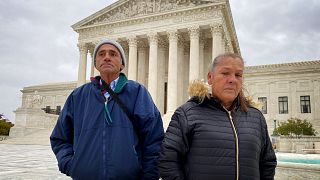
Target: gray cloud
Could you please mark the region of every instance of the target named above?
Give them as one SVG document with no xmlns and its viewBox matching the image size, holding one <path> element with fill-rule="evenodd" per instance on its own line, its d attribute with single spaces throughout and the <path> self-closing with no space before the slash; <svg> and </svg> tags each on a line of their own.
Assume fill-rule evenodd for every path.
<svg viewBox="0 0 320 180">
<path fill-rule="evenodd" d="M 253 0 L 241 1 L 231 0 L 230 2 L 241 49 L 242 53 L 248 65 L 253 65 L 277 63 L 287 62 L 319 59 L 320 53 L 318 50 L 320 47 L 319 41 L 320 37 L 319 33 L 320 23 L 317 19 L 320 15 L 320 2 L 315 0 L 306 2 L 302 0 L 278 1 L 274 0 L 270 1 L 257 1 Z"/>
<path fill-rule="evenodd" d="M 10 120 L 14 120 L 14 116 L 13 111 L 21 105 L 21 94 L 20 90 L 24 87 L 34 85 L 51 82 L 71 81 L 76 80 L 77 76 L 78 63 L 79 57 L 77 45 L 77 33 L 72 30 L 71 25 L 97 11 L 114 1 L 102 1 L 95 0 L 78 3 L 80 2 L 76 0 L 50 0 L 46 1 L 38 0 L 5 0 L 0 2 L 0 18 L 2 25 L 0 29 L 0 55 L 0 113 L 4 113 Z"/>
<path fill-rule="evenodd" d="M 77 33 L 72 30 L 71 25 L 107 6 L 116 0 L 103 1 L 95 0 L 87 1 L 69 0 L 1 0 L 0 5 L 0 21 L 2 25 L 0 31 L 0 113 L 4 113 L 9 119 L 14 120 L 13 111 L 21 105 L 21 89 L 26 86 L 34 85 L 51 82 L 71 81 L 77 79 L 77 74 L 79 55 L 77 45 Z M 242 55 L 245 59 L 248 65 L 254 65 L 320 59 L 320 37 L 319 33 L 320 27 L 320 21 L 316 19 L 320 16 L 320 0 L 292 0 L 288 1 L 272 0 L 267 1 L 247 0 L 230 0 L 231 7 Z"/>
</svg>

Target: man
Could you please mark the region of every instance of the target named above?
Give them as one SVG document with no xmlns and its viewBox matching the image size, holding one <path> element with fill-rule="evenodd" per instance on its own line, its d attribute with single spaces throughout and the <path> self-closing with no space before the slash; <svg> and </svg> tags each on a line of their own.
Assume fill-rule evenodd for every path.
<svg viewBox="0 0 320 180">
<path fill-rule="evenodd" d="M 59 170 L 69 176 L 75 179 L 115 179 L 119 180 L 152 179 L 159 179 L 159 174 L 157 168 L 159 150 L 164 134 L 161 116 L 146 88 L 136 82 L 127 79 L 125 75 L 120 72 L 124 69 L 126 62 L 124 51 L 120 44 L 114 41 L 108 40 L 104 40 L 98 44 L 95 48 L 93 57 L 95 66 L 101 75 L 91 79 L 91 82 L 84 85 L 76 89 L 71 93 L 66 102 L 50 138 L 52 149 L 55 154 L 58 161 Z M 110 95 L 105 89 L 105 82 L 110 87 L 127 108 L 132 117 L 115 100 L 114 95 Z"/>
<path fill-rule="evenodd" d="M 266 122 L 261 112 L 257 109 L 253 108 L 251 104 L 243 95 L 243 84 L 244 62 L 241 56 L 234 54 L 223 54 L 215 58 L 208 73 L 208 82 L 211 87 L 211 92 L 203 82 L 196 82 L 189 87 L 189 93 L 192 98 L 182 106 L 178 108 L 172 117 L 170 124 L 167 130 L 160 155 L 159 166 L 160 174 L 163 180 L 171 179 L 180 180 L 186 179 L 211 180 L 215 179 L 220 180 L 270 180 L 274 179 L 276 163 L 276 157 L 269 138 Z"/>
</svg>

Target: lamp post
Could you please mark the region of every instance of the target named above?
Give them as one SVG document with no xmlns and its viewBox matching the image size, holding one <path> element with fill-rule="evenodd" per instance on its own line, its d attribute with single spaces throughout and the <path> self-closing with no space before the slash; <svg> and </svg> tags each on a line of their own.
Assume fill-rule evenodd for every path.
<svg viewBox="0 0 320 180">
<path fill-rule="evenodd" d="M 278 120 L 274 119 L 274 126 L 273 135 L 276 135 L 276 121 Z"/>
<path fill-rule="evenodd" d="M 279 137 L 276 131 L 276 121 L 278 120 L 274 119 L 274 128 L 272 136 L 271 134 L 272 141 L 272 145 L 274 150 L 277 150 L 277 146 L 276 145 Z"/>
</svg>

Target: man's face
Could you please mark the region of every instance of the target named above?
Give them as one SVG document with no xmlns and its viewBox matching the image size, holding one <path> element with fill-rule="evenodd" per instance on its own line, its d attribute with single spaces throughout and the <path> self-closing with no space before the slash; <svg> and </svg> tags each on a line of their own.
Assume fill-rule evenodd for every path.
<svg viewBox="0 0 320 180">
<path fill-rule="evenodd" d="M 102 74 L 106 73 L 107 74 L 115 74 L 120 72 L 124 67 L 122 64 L 121 57 L 120 53 L 116 47 L 110 44 L 104 44 L 97 49 L 96 60 L 96 69 Z"/>
<path fill-rule="evenodd" d="M 208 82 L 211 86 L 212 88 L 212 92 L 213 96 L 217 97 L 222 102 L 225 107 L 229 107 L 233 102 L 238 95 L 242 88 L 243 80 L 243 73 L 244 65 L 240 58 L 233 59 L 235 58 L 228 57 L 228 58 L 223 59 L 218 63 L 213 72 L 209 72 L 208 75 Z"/>
</svg>

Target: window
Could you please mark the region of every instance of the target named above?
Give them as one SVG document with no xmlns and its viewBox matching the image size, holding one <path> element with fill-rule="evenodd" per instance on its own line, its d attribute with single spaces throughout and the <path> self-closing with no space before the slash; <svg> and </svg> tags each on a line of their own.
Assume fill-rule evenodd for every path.
<svg viewBox="0 0 320 180">
<path fill-rule="evenodd" d="M 300 96 L 300 103 L 301 109 L 301 113 L 311 113 L 310 97 L 311 96 Z"/>
<path fill-rule="evenodd" d="M 286 96 L 282 96 L 284 97 L 278 97 L 279 107 L 279 114 L 288 114 L 288 97 Z"/>
<path fill-rule="evenodd" d="M 267 98 L 265 97 L 258 97 L 258 102 L 261 103 L 262 106 L 261 111 L 263 114 L 267 114 Z"/>
</svg>

